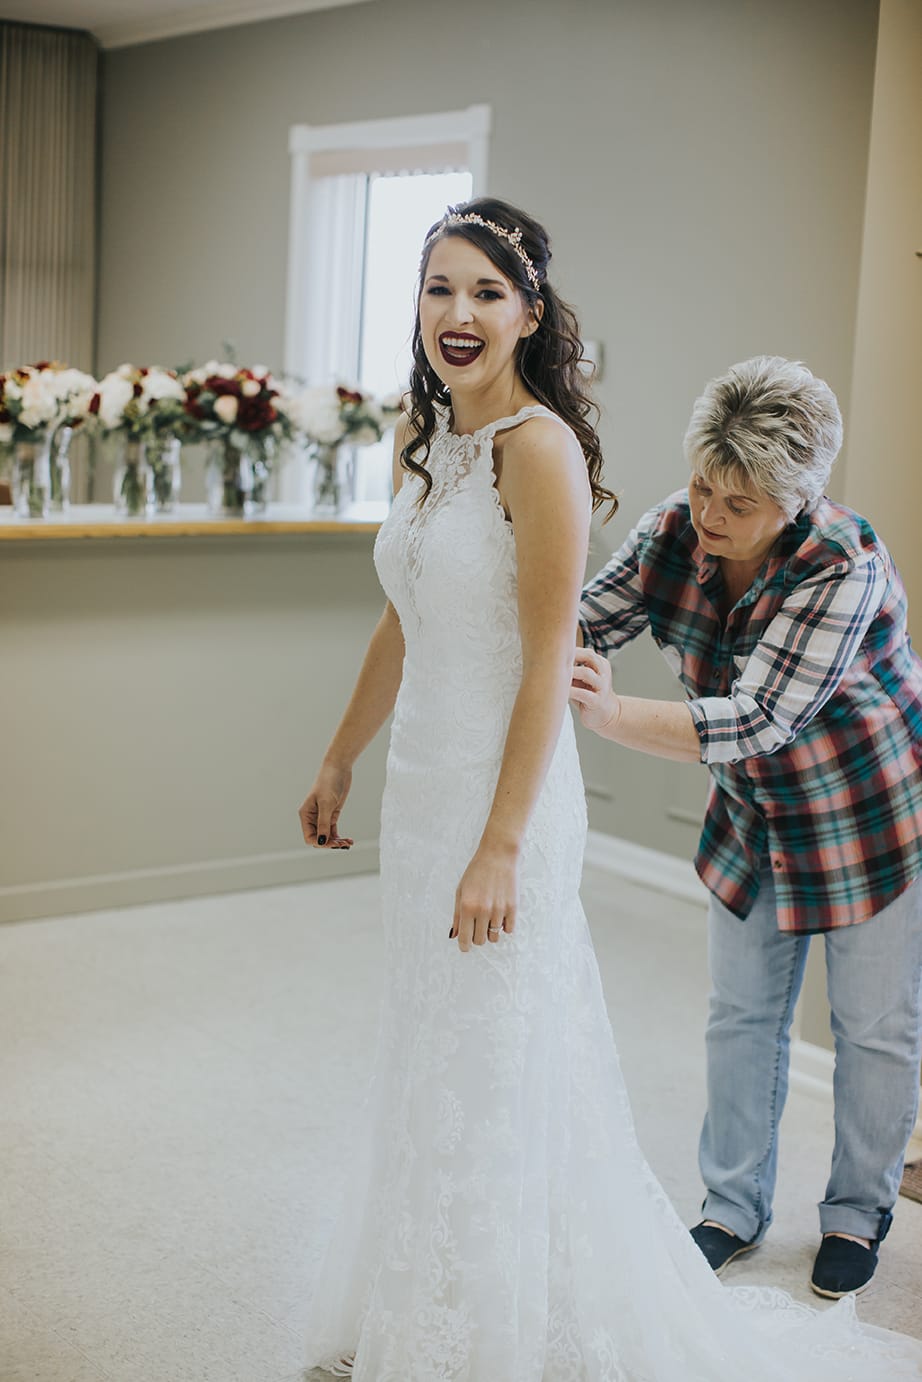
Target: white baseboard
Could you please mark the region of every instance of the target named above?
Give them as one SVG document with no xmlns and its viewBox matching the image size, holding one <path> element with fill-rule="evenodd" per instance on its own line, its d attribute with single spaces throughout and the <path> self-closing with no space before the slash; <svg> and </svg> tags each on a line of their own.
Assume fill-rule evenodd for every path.
<svg viewBox="0 0 922 1382">
<path fill-rule="evenodd" d="M 13 922 L 272 886 L 378 871 L 378 841 L 357 842 L 349 851 L 317 851 L 304 848 L 127 871 L 0 887 L 0 922 Z"/>
<path fill-rule="evenodd" d="M 595 830 L 589 830 L 584 863 L 653 889 L 707 907 L 708 892 L 698 877 L 691 861 Z"/>
</svg>

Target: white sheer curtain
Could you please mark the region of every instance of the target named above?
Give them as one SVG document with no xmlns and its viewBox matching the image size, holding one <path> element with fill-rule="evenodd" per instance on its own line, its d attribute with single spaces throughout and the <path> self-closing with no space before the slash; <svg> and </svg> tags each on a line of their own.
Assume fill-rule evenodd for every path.
<svg viewBox="0 0 922 1382">
<path fill-rule="evenodd" d="M 311 180 L 308 214 L 310 253 L 308 259 L 305 297 L 304 373 L 311 384 L 323 384 L 340 379 L 353 381 L 357 374 L 363 274 L 364 231 L 368 178 L 364 173 L 318 177 Z"/>
<path fill-rule="evenodd" d="M 96 236 L 96 132 L 98 48 L 91 35 L 0 21 L 0 368 L 43 359 L 59 359 L 86 370 L 93 369 Z"/>
<path fill-rule="evenodd" d="M 364 235 L 368 179 L 366 173 L 347 173 L 311 178 L 304 189 L 306 201 L 304 222 L 309 253 L 301 256 L 295 348 L 289 346 L 287 370 L 313 385 L 354 380 L 357 375 L 363 275 Z M 308 499 L 308 466 L 303 454 L 282 469 L 279 479 L 279 497 L 286 502 L 303 503 Z"/>
</svg>

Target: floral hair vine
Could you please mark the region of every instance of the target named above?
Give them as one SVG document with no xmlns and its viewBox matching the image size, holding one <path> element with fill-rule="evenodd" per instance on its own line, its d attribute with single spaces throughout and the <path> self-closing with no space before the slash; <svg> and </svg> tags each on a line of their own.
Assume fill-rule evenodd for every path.
<svg viewBox="0 0 922 1382">
<path fill-rule="evenodd" d="M 540 284 L 538 274 L 533 262 L 522 245 L 522 230 L 517 227 L 511 230 L 482 217 L 477 213 L 472 212 L 467 214 L 451 213 L 446 215 L 427 239 L 424 246 L 424 252 L 445 230 L 454 225 L 467 224 L 475 224 L 487 229 L 499 237 L 507 241 L 514 252 L 520 259 L 535 293 L 540 291 Z"/>
</svg>

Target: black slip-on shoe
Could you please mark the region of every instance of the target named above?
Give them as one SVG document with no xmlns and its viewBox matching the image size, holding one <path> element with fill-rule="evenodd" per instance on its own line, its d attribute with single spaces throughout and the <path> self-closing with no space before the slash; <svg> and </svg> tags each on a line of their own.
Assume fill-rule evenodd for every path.
<svg viewBox="0 0 922 1382">
<path fill-rule="evenodd" d="M 753 1240 L 748 1242 L 725 1230 L 702 1222 L 690 1229 L 690 1235 L 699 1248 L 717 1276 L 737 1257 L 756 1248 L 758 1244 Z"/>
<path fill-rule="evenodd" d="M 868 1248 L 857 1242 L 830 1234 L 823 1238 L 815 1260 L 810 1284 L 813 1291 L 820 1296 L 837 1299 L 849 1294 L 859 1294 L 869 1286 L 877 1266 L 879 1243 L 875 1242 Z"/>
</svg>

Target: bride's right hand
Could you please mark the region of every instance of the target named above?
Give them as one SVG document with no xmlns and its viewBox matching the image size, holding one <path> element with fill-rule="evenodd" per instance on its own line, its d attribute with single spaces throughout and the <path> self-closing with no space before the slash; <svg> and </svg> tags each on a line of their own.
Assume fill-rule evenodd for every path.
<svg viewBox="0 0 922 1382">
<path fill-rule="evenodd" d="M 338 831 L 338 819 L 351 785 L 352 774 L 350 769 L 331 764 L 323 763 L 311 790 L 300 807 L 298 812 L 305 843 L 318 848 L 350 848 L 354 842 L 352 838 L 341 836 Z"/>
</svg>

